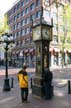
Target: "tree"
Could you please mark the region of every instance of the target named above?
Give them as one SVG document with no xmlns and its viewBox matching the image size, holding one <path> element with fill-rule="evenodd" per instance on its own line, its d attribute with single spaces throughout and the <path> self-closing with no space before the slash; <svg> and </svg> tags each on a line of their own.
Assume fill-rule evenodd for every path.
<svg viewBox="0 0 71 108">
<path fill-rule="evenodd" d="M 10 26 L 8 24 L 8 16 L 5 14 L 4 16 L 0 16 L 0 37 L 2 37 L 3 34 L 8 33 L 9 33 L 10 29 Z M 3 45 L 0 44 L 0 50 L 3 50 L 4 51 Z M 2 38 L 0 38 L 0 39 L 1 39 Z"/>
<path fill-rule="evenodd" d="M 64 7 L 64 11 L 63 15 L 64 21 L 64 35 L 61 35 L 60 39 L 61 41 L 60 47 L 62 56 L 62 67 L 64 64 L 64 50 L 71 50 L 71 46 L 70 48 L 71 42 L 71 9 L 70 5 L 66 4 Z"/>
<path fill-rule="evenodd" d="M 0 18 L 0 36 L 2 36 L 2 34 L 7 33 L 9 32 L 10 28 L 8 24 L 8 17 L 5 13 L 4 18 L 2 15 Z"/>
</svg>

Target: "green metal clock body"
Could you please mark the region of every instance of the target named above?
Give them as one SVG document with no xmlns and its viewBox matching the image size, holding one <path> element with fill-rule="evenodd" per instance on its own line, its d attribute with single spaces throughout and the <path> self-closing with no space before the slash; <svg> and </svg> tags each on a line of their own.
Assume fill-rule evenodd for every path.
<svg viewBox="0 0 71 108">
<path fill-rule="evenodd" d="M 39 24 L 33 27 L 33 41 L 35 42 L 36 48 L 36 74 L 34 78 L 33 78 L 32 93 L 34 95 L 37 97 L 44 98 L 45 95 L 44 90 L 44 73 L 45 69 L 48 69 L 49 71 L 49 44 L 52 39 L 52 27 L 50 24 L 49 26 L 45 24 Z"/>
</svg>

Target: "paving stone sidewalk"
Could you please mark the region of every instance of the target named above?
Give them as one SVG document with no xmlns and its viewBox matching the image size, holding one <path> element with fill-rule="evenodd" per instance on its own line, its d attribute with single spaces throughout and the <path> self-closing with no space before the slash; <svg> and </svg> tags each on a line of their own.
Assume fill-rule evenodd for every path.
<svg viewBox="0 0 71 108">
<path fill-rule="evenodd" d="M 61 90 L 54 90 L 54 95 L 52 99 L 51 100 L 47 100 L 34 98 L 31 92 L 31 91 L 30 89 L 29 95 L 29 99 L 30 103 L 23 103 L 22 105 L 20 95 L 20 88 L 19 90 L 18 86 L 14 88 L 11 88 L 13 89 L 9 92 L 3 92 L 1 88 L 0 89 L 0 108 L 71 108 L 71 94 L 69 94 L 65 91 L 63 90 L 59 91 Z"/>
<path fill-rule="evenodd" d="M 31 90 L 29 90 L 29 99 L 30 103 L 23 103 L 22 105 L 20 95 L 20 89 L 19 89 L 17 80 L 14 81 L 14 88 L 12 88 L 10 92 L 3 92 L 2 89 L 3 83 L 2 85 L 3 81 L 3 79 L 4 78 L 0 77 L 0 108 L 71 108 L 71 94 L 68 94 L 67 86 L 66 86 L 62 88 L 58 88 L 54 87 L 54 95 L 52 99 L 50 100 L 38 99 L 34 98 L 31 92 Z M 59 74 L 62 79 L 62 77 L 63 76 L 67 74 L 69 76 L 67 77 L 71 79 L 71 73 L 68 71 L 71 71 L 67 69 L 65 72 L 65 69 L 63 73 L 61 71 L 57 74 L 56 74 L 58 71 L 57 69 L 55 73 L 55 74 L 56 79 L 58 75 L 59 78 Z M 62 83 L 62 82 L 59 82 L 60 78 L 59 81 L 57 78 L 56 84 L 60 83 L 58 84 Z M 63 84 L 63 86 L 65 82 L 66 83 L 63 79 Z M 61 72 L 62 74 L 60 74 Z"/>
</svg>

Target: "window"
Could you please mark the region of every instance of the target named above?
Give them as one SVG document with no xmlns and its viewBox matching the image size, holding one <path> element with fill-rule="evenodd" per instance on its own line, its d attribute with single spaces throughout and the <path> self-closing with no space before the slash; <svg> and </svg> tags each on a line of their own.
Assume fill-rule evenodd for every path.
<svg viewBox="0 0 71 108">
<path fill-rule="evenodd" d="M 23 40 L 22 42 L 23 46 L 25 44 L 25 40 Z"/>
<path fill-rule="evenodd" d="M 35 4 L 33 2 L 30 6 L 30 10 L 34 10 L 35 6 Z"/>
<path fill-rule="evenodd" d="M 22 47 L 22 40 L 20 40 L 20 44 Z"/>
<path fill-rule="evenodd" d="M 56 43 L 58 42 L 58 38 L 55 34 L 53 37 L 53 42 Z"/>
<path fill-rule="evenodd" d="M 18 46 L 18 41 L 16 41 L 16 46 Z"/>
<path fill-rule="evenodd" d="M 21 13 L 21 16 L 24 16 L 25 15 L 25 11 L 24 9 Z"/>
<path fill-rule="evenodd" d="M 14 7 L 14 14 L 16 11 L 16 7 Z"/>
<path fill-rule="evenodd" d="M 30 2 L 28 1 L 30 0 L 25 0 L 26 3 Z"/>
<path fill-rule="evenodd" d="M 54 24 L 53 31 L 57 31 L 58 29 L 57 24 Z"/>
<path fill-rule="evenodd" d="M 21 7 L 24 7 L 24 1 L 21 2 Z"/>
<path fill-rule="evenodd" d="M 60 36 L 60 42 L 63 43 L 65 42 L 65 37 L 64 36 Z"/>
<path fill-rule="evenodd" d="M 30 42 L 34 41 L 33 40 L 32 37 L 29 38 Z"/>
<path fill-rule="evenodd" d="M 14 16 L 14 20 L 15 22 L 17 17 L 15 16 Z"/>
<path fill-rule="evenodd" d="M 53 8 L 52 8 L 54 12 L 57 12 L 56 3 L 54 3 L 53 6 Z"/>
<path fill-rule="evenodd" d="M 17 25 L 16 24 L 13 26 L 13 30 L 16 30 Z"/>
<path fill-rule="evenodd" d="M 13 27 L 14 26 L 10 27 L 10 30 L 13 31 Z"/>
<path fill-rule="evenodd" d="M 35 15 L 34 14 L 30 16 L 30 22 L 32 18 L 33 21 L 34 19 L 35 21 Z"/>
<path fill-rule="evenodd" d="M 20 9 L 20 4 L 17 5 L 17 10 Z"/>
<path fill-rule="evenodd" d="M 20 28 L 20 22 L 17 23 L 17 28 Z"/>
<path fill-rule="evenodd" d="M 36 18 L 40 18 L 41 12 L 39 11 L 37 12 L 36 13 Z"/>
<path fill-rule="evenodd" d="M 14 39 L 16 39 L 16 35 L 18 35 L 16 33 L 13 35 Z"/>
<path fill-rule="evenodd" d="M 63 32 L 64 31 L 64 27 L 62 26 L 60 26 L 59 29 L 60 32 Z"/>
<path fill-rule="evenodd" d="M 21 34 L 22 36 L 25 35 L 25 30 L 23 30 L 25 29 L 21 30 Z"/>
<path fill-rule="evenodd" d="M 44 10 L 43 12 L 43 16 L 49 18 L 50 18 L 50 11 Z"/>
<path fill-rule="evenodd" d="M 20 37 L 21 32 L 19 30 L 18 35 Z"/>
<path fill-rule="evenodd" d="M 25 30 L 25 34 L 28 34 L 29 32 L 29 28 L 28 26 Z"/>
<path fill-rule="evenodd" d="M 29 8 L 28 6 L 25 10 L 25 14 L 28 14 L 29 12 Z"/>
<path fill-rule="evenodd" d="M 30 32 L 32 32 L 32 27 L 30 27 Z"/>
<path fill-rule="evenodd" d="M 13 22 L 13 18 L 11 18 L 10 20 L 9 18 L 8 24 L 14 23 Z"/>
<path fill-rule="evenodd" d="M 20 31 L 18 31 L 16 36 L 19 37 L 20 37 L 20 33 L 21 35 Z"/>
<path fill-rule="evenodd" d="M 21 41 L 19 39 L 18 44 L 21 45 Z"/>
<path fill-rule="evenodd" d="M 22 20 L 21 23 L 22 26 L 26 25 L 25 24 L 25 20 Z"/>
<path fill-rule="evenodd" d="M 17 16 L 17 18 L 20 18 L 20 13 L 18 13 Z"/>
<path fill-rule="evenodd" d="M 29 18 L 28 16 L 25 20 L 25 24 L 29 24 Z"/>
<path fill-rule="evenodd" d="M 17 38 L 19 36 L 19 32 L 17 32 Z"/>
<path fill-rule="evenodd" d="M 57 13 L 54 12 L 53 15 L 53 19 L 56 20 L 57 20 Z"/>
<path fill-rule="evenodd" d="M 39 6 L 40 4 L 40 0 L 36 0 L 36 6 Z"/>
</svg>

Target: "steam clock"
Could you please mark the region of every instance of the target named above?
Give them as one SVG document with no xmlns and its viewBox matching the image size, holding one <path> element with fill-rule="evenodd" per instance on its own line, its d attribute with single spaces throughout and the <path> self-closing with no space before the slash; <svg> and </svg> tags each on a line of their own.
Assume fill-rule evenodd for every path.
<svg viewBox="0 0 71 108">
<path fill-rule="evenodd" d="M 34 78 L 33 79 L 32 90 L 32 94 L 40 98 L 44 97 L 44 87 L 43 82 L 44 76 L 43 78 L 44 74 L 44 70 L 47 69 L 49 70 L 49 46 L 50 42 L 52 39 L 52 30 L 53 24 L 51 23 L 50 25 L 41 23 L 34 26 L 33 24 L 33 41 L 35 42 L 36 46 L 36 74 Z"/>
</svg>

